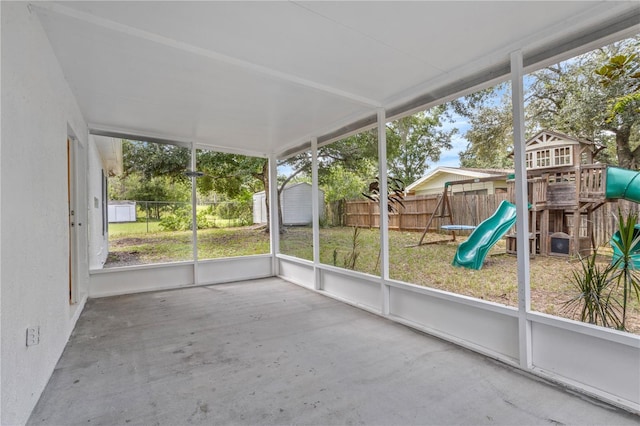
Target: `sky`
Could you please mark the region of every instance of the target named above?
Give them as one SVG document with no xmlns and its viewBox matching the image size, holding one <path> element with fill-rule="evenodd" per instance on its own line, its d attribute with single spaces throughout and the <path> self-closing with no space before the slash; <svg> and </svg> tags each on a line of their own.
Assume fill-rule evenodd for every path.
<svg viewBox="0 0 640 426">
<path fill-rule="evenodd" d="M 458 131 L 452 138 L 452 147 L 450 150 L 442 151 L 439 162 L 428 162 L 428 171 L 440 166 L 449 167 L 460 167 L 459 152 L 466 150 L 468 142 L 464 136 L 471 126 L 468 119 L 452 112 L 452 122 L 444 122 L 441 128 L 444 131 L 448 131 L 457 127 Z M 510 84 L 500 87 L 496 90 L 491 98 L 487 100 L 487 105 L 498 106 L 502 101 L 502 99 L 510 89 Z M 532 80 L 525 78 L 525 87 L 528 87 L 532 82 Z"/>
<path fill-rule="evenodd" d="M 443 131 L 448 131 L 454 128 L 458 128 L 458 132 L 452 137 L 452 147 L 450 150 L 442 151 L 439 161 L 435 163 L 433 162 L 428 162 L 429 170 L 431 170 L 439 166 L 450 167 L 459 167 L 460 163 L 458 154 L 466 149 L 468 142 L 463 136 L 470 127 L 470 125 L 467 119 L 458 115 L 454 115 L 454 122 L 447 122 L 441 127 Z"/>
</svg>

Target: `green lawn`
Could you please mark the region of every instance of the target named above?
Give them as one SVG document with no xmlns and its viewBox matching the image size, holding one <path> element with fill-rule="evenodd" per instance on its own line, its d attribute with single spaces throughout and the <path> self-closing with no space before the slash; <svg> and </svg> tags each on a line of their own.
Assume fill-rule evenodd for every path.
<svg viewBox="0 0 640 426">
<path fill-rule="evenodd" d="M 478 271 L 455 267 L 451 263 L 458 245 L 466 237 L 459 237 L 454 243 L 449 235 L 427 234 L 427 241 L 444 240 L 444 242 L 416 247 L 421 234 L 402 232 L 389 232 L 390 277 L 397 280 L 444 290 L 511 306 L 517 306 L 517 258 L 505 253 L 504 241 L 500 241 L 489 253 L 482 269 Z M 185 260 L 192 258 L 191 231 L 115 235 L 111 237 L 109 266 L 116 266 Z M 581 265 L 576 259 L 536 256 L 530 260 L 532 308 L 537 311 L 560 316 L 568 316 L 562 309 L 563 302 L 568 300 L 576 293 L 570 283 L 573 270 Z M 262 230 L 246 227 L 199 230 L 199 258 L 203 259 L 269 253 L 269 235 Z M 353 228 L 321 228 L 320 233 L 320 259 L 323 264 L 343 267 L 353 248 Z M 361 229 L 358 238 L 355 270 L 379 276 L 379 230 Z M 289 227 L 280 238 L 281 253 L 312 260 L 312 229 L 307 227 Z M 628 328 L 636 333 L 640 332 L 640 308 L 634 300 L 632 307 Z"/>
<path fill-rule="evenodd" d="M 192 231 L 156 232 L 148 233 L 144 232 L 139 233 L 129 232 L 111 235 L 109 239 L 109 256 L 106 267 L 127 266 L 132 265 L 191 260 L 193 256 Z M 213 259 L 217 258 L 270 253 L 269 236 L 262 230 L 247 228 L 213 228 L 198 231 L 198 259 Z"/>
<path fill-rule="evenodd" d="M 149 232 L 153 233 L 163 231 L 159 226 L 159 220 L 151 220 L 148 222 L 137 222 L 115 223 L 109 223 L 108 227 L 110 237 L 133 234 L 140 234 Z"/>
</svg>

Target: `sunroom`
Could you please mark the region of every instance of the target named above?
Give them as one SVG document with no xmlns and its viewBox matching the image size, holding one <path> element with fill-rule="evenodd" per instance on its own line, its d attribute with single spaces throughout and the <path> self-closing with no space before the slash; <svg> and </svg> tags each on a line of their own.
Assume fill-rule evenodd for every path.
<svg viewBox="0 0 640 426">
<path fill-rule="evenodd" d="M 100 311 L 100 304 L 128 295 L 174 298 L 186 313 L 198 298 L 177 292 L 188 289 L 203 292 L 232 283 L 244 283 L 237 298 L 283 293 L 282 285 L 295 284 L 293 298 L 322 295 L 339 302 L 334 308 L 347 323 L 353 315 L 339 310 L 345 304 L 387 321 L 384 332 L 414 330 L 481 355 L 512 369 L 605 403 L 619 421 L 634 421 L 626 414 L 640 412 L 640 337 L 636 334 L 564 318 L 532 308 L 530 276 L 524 109 L 527 74 L 640 33 L 640 4 L 632 2 L 95 2 L 2 2 L 2 399 L 1 424 L 25 424 L 50 380 L 70 337 L 84 316 L 103 312 L 105 324 L 127 310 Z M 321 152 L 348 138 L 366 133 L 375 141 L 366 159 L 377 194 L 387 194 L 395 181 L 389 180 L 387 124 L 502 83 L 510 83 L 515 179 L 517 258 L 512 258 L 514 300 L 509 304 L 457 293 L 405 278 L 395 269 L 401 257 L 390 213 L 367 219 L 374 250 L 370 267 L 348 267 L 349 256 L 326 243 L 336 237 L 323 226 L 321 169 L 329 170 Z M 177 210 L 185 212 L 189 229 L 184 232 L 185 251 L 171 259 L 105 268 L 113 229 L 108 223 L 109 176 L 122 173 L 121 140 L 180 150 L 179 176 L 188 192 Z M 297 180 L 293 159 L 306 158 L 306 177 L 311 187 L 311 223 L 280 234 L 280 203 L 268 202 L 269 231 L 258 254 L 208 256 L 198 224 L 201 164 L 209 157 L 209 170 L 216 170 L 217 153 L 262 161 L 268 200 L 280 200 L 280 185 Z M 264 423 L 347 423 L 357 418 L 302 415 L 263 418 Z M 134 419 L 134 424 L 188 422 L 172 417 Z M 377 196 L 377 212 L 393 211 L 393 197 Z M 216 417 L 217 422 L 260 423 L 260 417 Z M 291 237 L 304 228 L 305 251 L 292 250 Z M 454 280 L 467 281 L 476 271 L 455 271 Z M 376 422 L 411 422 L 410 418 L 388 416 Z M 198 413 L 207 415 L 208 405 L 201 401 Z M 154 207 L 145 206 L 148 219 Z M 257 314 L 255 333 L 261 331 Z M 376 424 L 375 417 L 360 420 Z M 329 321 L 309 314 L 314 321 Z"/>
</svg>

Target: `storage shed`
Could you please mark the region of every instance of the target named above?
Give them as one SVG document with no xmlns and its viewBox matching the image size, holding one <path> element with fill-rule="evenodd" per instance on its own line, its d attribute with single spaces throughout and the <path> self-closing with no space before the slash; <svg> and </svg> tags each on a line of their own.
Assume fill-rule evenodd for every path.
<svg viewBox="0 0 640 426">
<path fill-rule="evenodd" d="M 108 223 L 135 222 L 137 218 L 136 215 L 136 201 L 110 201 L 108 205 Z"/>
<path fill-rule="evenodd" d="M 280 196 L 284 225 L 307 225 L 312 223 L 312 186 L 304 182 L 288 185 L 283 190 Z M 267 212 L 265 192 L 261 191 L 253 195 L 253 223 L 263 223 L 267 222 Z M 318 195 L 319 208 L 320 218 L 324 217 L 324 191 L 320 189 Z"/>
</svg>

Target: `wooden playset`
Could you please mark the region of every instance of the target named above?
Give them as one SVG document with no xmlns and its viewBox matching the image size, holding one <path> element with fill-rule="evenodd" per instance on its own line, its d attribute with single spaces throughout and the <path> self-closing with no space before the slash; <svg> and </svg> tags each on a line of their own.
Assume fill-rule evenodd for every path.
<svg viewBox="0 0 640 426">
<path fill-rule="evenodd" d="M 592 214 L 607 202 L 619 198 L 625 198 L 639 202 L 626 194 L 607 191 L 607 165 L 593 163 L 594 145 L 590 142 L 577 139 L 560 133 L 549 131 L 542 131 L 526 142 L 526 159 L 529 209 L 530 254 L 569 256 L 589 254 L 595 246 Z M 507 253 L 515 253 L 516 247 L 515 234 L 508 234 L 507 239 Z M 633 182 L 625 182 L 625 192 L 630 186 L 632 192 L 640 188 L 640 178 Z M 508 192 L 510 201 L 515 203 L 514 180 L 509 180 Z M 639 173 L 625 170 L 632 173 L 624 180 L 635 179 Z M 621 171 L 626 169 L 612 168 Z"/>
<path fill-rule="evenodd" d="M 553 131 L 542 131 L 526 142 L 525 155 L 527 175 L 529 213 L 529 251 L 532 256 L 539 255 L 572 256 L 589 254 L 596 247 L 593 214 L 607 203 L 619 199 L 624 199 L 640 204 L 640 172 L 601 164 L 593 164 L 594 144 Z M 473 230 L 467 241 L 459 246 L 455 264 L 476 269 L 482 267 L 483 255 L 500 239 L 506 235 L 506 252 L 515 255 L 517 249 L 515 227 L 515 175 L 496 175 L 491 177 L 446 182 L 442 193 L 418 244 L 430 244 L 423 242 L 433 220 L 441 220 L 440 229 L 453 233 L 451 241 L 455 241 L 455 230 Z M 506 181 L 507 205 L 501 205 L 495 213 L 481 223 L 468 226 L 454 224 L 449 192 L 454 185 L 477 185 L 490 181 Z"/>
</svg>

